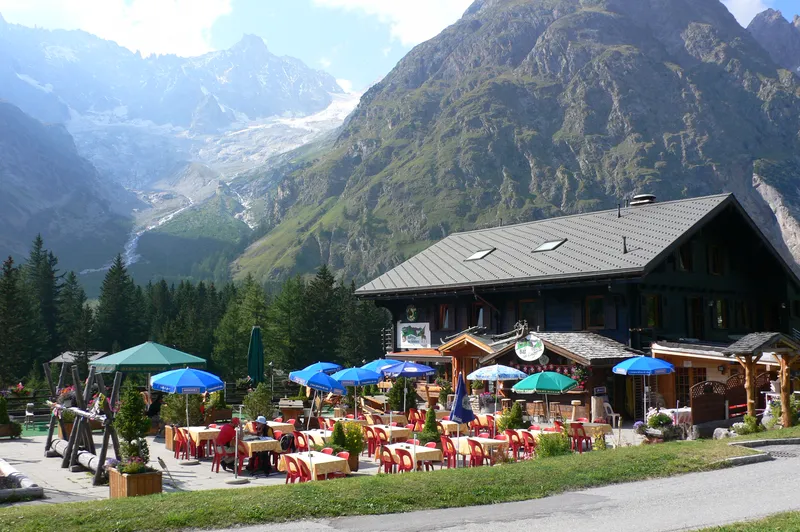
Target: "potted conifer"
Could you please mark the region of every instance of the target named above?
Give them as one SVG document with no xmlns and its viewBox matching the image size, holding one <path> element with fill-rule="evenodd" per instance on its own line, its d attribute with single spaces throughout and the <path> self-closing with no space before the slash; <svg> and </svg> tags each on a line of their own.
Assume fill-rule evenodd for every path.
<svg viewBox="0 0 800 532">
<path fill-rule="evenodd" d="M 422 433 L 418 436 L 421 446 L 431 442 L 436 442 L 437 448 L 441 449 L 441 440 L 436 421 L 435 409 L 428 409 Z"/>
<path fill-rule="evenodd" d="M 351 471 L 359 471 L 359 461 L 360 455 L 364 448 L 364 435 L 362 426 L 358 423 L 353 422 L 349 422 L 344 425 L 343 431 L 344 433 L 344 447 L 349 454 L 348 464 Z"/>
<path fill-rule="evenodd" d="M 0 395 L 0 437 L 6 437 L 15 438 L 20 436 L 22 431 L 22 427 L 19 423 L 11 421 L 7 411 L 7 401 L 4 395 Z"/>
<path fill-rule="evenodd" d="M 149 450 L 145 437 L 150 427 L 150 421 L 146 415 L 144 401 L 140 393 L 134 387 L 126 387 L 123 393 L 118 412 L 114 420 L 114 427 L 122 440 L 120 448 L 122 461 L 118 462 L 110 462 L 107 468 L 109 476 L 110 498 L 116 498 L 154 494 L 162 492 L 162 473 L 148 466 L 149 460 Z"/>
</svg>

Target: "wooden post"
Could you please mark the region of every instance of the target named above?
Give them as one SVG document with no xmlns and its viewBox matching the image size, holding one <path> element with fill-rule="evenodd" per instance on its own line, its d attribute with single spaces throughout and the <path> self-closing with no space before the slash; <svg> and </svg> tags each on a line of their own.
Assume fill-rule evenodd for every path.
<svg viewBox="0 0 800 532">
<path fill-rule="evenodd" d="M 62 363 L 61 369 L 57 386 L 53 385 L 49 362 L 43 364 L 44 373 L 46 377 L 51 398 L 53 402 L 57 401 L 59 390 L 63 387 L 66 371 L 66 363 Z M 63 435 L 65 432 L 65 428 L 60 418 L 51 411 L 51 418 L 49 424 L 48 433 L 45 445 L 45 455 L 50 454 L 50 450 L 52 443 L 56 423 L 58 423 L 62 430 Z"/>
<path fill-rule="evenodd" d="M 745 386 L 747 398 L 747 415 L 754 417 L 756 417 L 756 390 L 755 386 L 756 368 L 757 363 L 760 359 L 762 355 L 743 354 L 745 355 L 737 355 L 736 357 L 740 364 L 743 366 L 745 374 Z"/>
<path fill-rule="evenodd" d="M 792 427 L 793 423 L 790 413 L 790 402 L 791 392 L 790 371 L 797 354 L 779 354 L 778 356 L 780 363 L 780 377 L 781 391 L 780 391 L 782 415 L 782 424 L 784 428 Z"/>
<path fill-rule="evenodd" d="M 98 464 L 93 480 L 93 486 L 102 483 L 105 464 L 110 435 L 114 431 L 113 424 L 113 413 L 109 406 L 108 402 L 103 401 L 102 408 L 106 418 L 104 425 L 104 431 L 102 444 L 97 464 Z M 117 372 L 115 376 L 113 388 L 109 399 L 113 398 L 116 394 L 121 381 L 122 374 Z M 104 383 L 103 375 L 98 373 L 95 378 L 99 389 L 104 393 L 107 391 Z M 115 456 L 119 461 L 118 445 L 115 448 Z"/>
</svg>

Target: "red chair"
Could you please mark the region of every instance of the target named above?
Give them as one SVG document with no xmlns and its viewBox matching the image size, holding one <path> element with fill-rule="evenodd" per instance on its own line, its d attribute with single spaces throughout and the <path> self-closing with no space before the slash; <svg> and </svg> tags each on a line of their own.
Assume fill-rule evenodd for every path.
<svg viewBox="0 0 800 532">
<path fill-rule="evenodd" d="M 504 431 L 504 435 L 506 436 L 512 454 L 515 459 L 519 457 L 519 453 L 524 445 L 520 437 L 519 433 L 514 430 L 509 429 Z"/>
<path fill-rule="evenodd" d="M 237 456 L 235 452 L 226 452 L 222 446 L 216 446 L 214 456 L 212 462 L 212 472 L 219 473 L 219 469 L 223 458 L 228 458 Z M 247 458 L 247 447 L 240 441 L 238 449 L 238 474 L 241 475 L 245 458 Z"/>
<path fill-rule="evenodd" d="M 380 473 L 381 466 L 384 470 L 383 472 L 387 474 L 391 474 L 395 472 L 395 463 L 392 456 L 391 452 L 386 448 L 381 448 L 380 457 L 380 463 L 378 472 Z"/>
<path fill-rule="evenodd" d="M 173 442 L 174 458 L 178 459 L 181 458 L 188 461 L 189 451 L 189 447 L 186 435 L 185 429 L 179 427 L 174 434 Z"/>
<path fill-rule="evenodd" d="M 328 478 L 342 478 L 347 477 L 345 473 L 340 471 L 336 471 L 328 474 Z M 350 453 L 345 451 L 339 452 L 336 456 L 345 460 L 349 460 Z"/>
<path fill-rule="evenodd" d="M 490 459 L 484 450 L 481 444 L 473 439 L 467 438 L 467 443 L 470 449 L 470 466 L 475 467 L 483 465 L 486 463 L 490 463 Z"/>
<path fill-rule="evenodd" d="M 359 414 L 358 416 L 358 420 L 366 421 L 366 417 L 362 414 Z"/>
<path fill-rule="evenodd" d="M 534 424 L 529 427 L 529 430 L 534 431 L 540 431 L 542 430 L 540 426 L 541 425 L 539 425 Z"/>
<path fill-rule="evenodd" d="M 365 426 L 363 427 L 367 443 L 367 455 L 370 457 L 374 455 L 378 446 L 378 441 L 376 436 L 373 430 L 370 426 Z"/>
<path fill-rule="evenodd" d="M 426 471 L 435 469 L 434 468 L 434 466 L 431 460 L 426 460 L 422 462 L 424 466 Z M 435 449 L 436 447 L 436 443 L 434 442 L 429 442 L 425 444 L 425 447 Z"/>
<path fill-rule="evenodd" d="M 422 432 L 424 428 L 424 423 L 420 421 L 417 421 L 414 426 L 414 428 L 413 430 L 417 432 Z"/>
<path fill-rule="evenodd" d="M 394 421 L 393 420 L 390 424 L 391 427 L 396 427 L 398 426 L 398 422 Z"/>
<path fill-rule="evenodd" d="M 333 455 L 333 448 L 329 447 L 326 447 L 321 450 L 322 453 L 330 455 Z"/>
<path fill-rule="evenodd" d="M 273 421 L 278 422 L 283 422 L 283 418 L 282 417 L 278 417 L 273 420 Z"/>
<path fill-rule="evenodd" d="M 376 436 L 377 440 L 377 445 L 380 446 L 387 445 L 391 443 L 391 441 L 387 433 L 383 428 L 374 426 L 372 428 Z"/>
<path fill-rule="evenodd" d="M 213 423 L 208 425 L 208 428 L 218 428 L 218 425 L 215 423 Z"/>
<path fill-rule="evenodd" d="M 294 484 L 296 480 L 300 482 L 304 482 L 301 472 L 296 460 L 292 457 L 287 454 L 284 458 L 284 464 L 285 462 L 287 476 L 286 477 L 285 483 L 290 483 Z"/>
<path fill-rule="evenodd" d="M 296 425 L 296 420 L 294 419 L 290 419 L 286 421 L 286 423 L 292 425 Z"/>
<path fill-rule="evenodd" d="M 420 441 L 417 439 L 409 439 L 404 442 L 410 445 L 420 445 Z"/>
<path fill-rule="evenodd" d="M 544 432 L 555 433 L 557 433 L 561 431 L 556 427 L 545 427 L 541 430 Z"/>
<path fill-rule="evenodd" d="M 407 424 L 406 426 L 405 424 L 405 428 L 411 431 L 415 430 L 414 429 L 414 424 Z"/>
<path fill-rule="evenodd" d="M 346 417 L 346 419 L 355 419 L 355 418 L 354 414 L 347 414 Z"/>
<path fill-rule="evenodd" d="M 486 418 L 486 422 L 487 420 L 486 427 L 487 431 L 491 434 L 495 434 L 496 433 L 495 424 L 495 419 L 493 415 L 488 415 L 487 413 Z"/>
<path fill-rule="evenodd" d="M 528 432 L 522 432 L 523 451 L 524 453 L 523 457 L 529 459 L 533 457 L 536 453 L 536 441 L 532 434 Z"/>
<path fill-rule="evenodd" d="M 488 432 L 482 432 L 478 434 L 478 437 L 483 438 L 490 438 L 490 433 Z"/>
<path fill-rule="evenodd" d="M 589 419 L 587 418 L 577 418 L 576 422 L 587 423 L 589 422 Z"/>
<path fill-rule="evenodd" d="M 572 423 L 570 427 L 569 440 L 570 438 L 570 447 L 572 451 L 578 450 L 579 454 L 582 454 L 585 445 L 587 450 L 591 450 L 592 446 L 592 442 L 590 437 L 586 433 L 582 423 Z"/>
<path fill-rule="evenodd" d="M 554 420 L 554 427 L 558 433 L 564 430 L 564 426 L 563 423 L 557 420 Z"/>
<path fill-rule="evenodd" d="M 293 434 L 295 442 L 295 446 L 298 452 L 306 452 L 310 450 L 308 439 L 305 435 L 298 431 L 293 431 Z"/>
<path fill-rule="evenodd" d="M 373 414 L 372 416 L 373 424 L 381 425 L 384 424 L 382 417 L 378 415 Z"/>
<path fill-rule="evenodd" d="M 410 472 L 414 471 L 415 467 L 414 461 L 411 453 L 404 449 L 396 449 L 395 453 L 398 456 L 399 462 L 397 465 L 399 473 Z"/>
<path fill-rule="evenodd" d="M 442 435 L 440 439 L 442 447 L 443 458 L 441 468 L 443 469 L 446 463 L 448 469 L 452 467 L 456 467 L 457 454 L 456 449 L 452 441 L 449 437 Z"/>
<path fill-rule="evenodd" d="M 450 420 L 450 416 L 449 415 L 445 415 L 442 419 L 443 420 L 448 420 L 448 421 Z"/>
<path fill-rule="evenodd" d="M 470 422 L 469 421 L 468 427 L 472 433 L 477 433 L 482 427 L 482 426 L 477 417 L 475 419 Z"/>
<path fill-rule="evenodd" d="M 296 462 L 299 467 L 301 478 L 301 482 L 307 482 L 312 480 L 312 475 L 308 465 L 302 460 L 297 460 Z M 322 475 L 318 475 L 316 480 L 323 480 L 326 478 Z"/>
<path fill-rule="evenodd" d="M 416 408 L 409 408 L 408 414 L 407 418 L 409 422 L 413 424 L 419 420 L 418 411 Z"/>
</svg>

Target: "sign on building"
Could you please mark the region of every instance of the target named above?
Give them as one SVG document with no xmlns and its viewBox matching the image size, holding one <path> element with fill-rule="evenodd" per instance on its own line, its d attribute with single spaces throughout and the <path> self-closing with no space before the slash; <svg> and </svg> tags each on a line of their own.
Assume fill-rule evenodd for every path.
<svg viewBox="0 0 800 532">
<path fill-rule="evenodd" d="M 516 353 L 519 358 L 524 361 L 531 362 L 539 359 L 543 356 L 544 350 L 544 345 L 541 339 L 532 334 L 530 334 L 516 342 L 515 349 Z"/>
<path fill-rule="evenodd" d="M 430 348 L 431 344 L 430 327 L 429 323 L 405 323 L 401 322 L 398 326 L 398 340 L 399 348 L 403 349 Z"/>
</svg>

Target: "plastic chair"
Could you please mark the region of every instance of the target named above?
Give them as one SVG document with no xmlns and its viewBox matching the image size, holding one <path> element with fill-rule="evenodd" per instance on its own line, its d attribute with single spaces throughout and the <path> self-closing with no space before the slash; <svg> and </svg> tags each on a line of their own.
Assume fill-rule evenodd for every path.
<svg viewBox="0 0 800 532">
<path fill-rule="evenodd" d="M 407 418 L 409 422 L 413 424 L 413 423 L 417 422 L 419 418 L 418 415 L 418 411 L 417 409 L 412 407 L 413 408 L 409 408 Z"/>
<path fill-rule="evenodd" d="M 321 450 L 322 453 L 329 455 L 333 455 L 333 448 L 329 447 L 326 447 Z"/>
<path fill-rule="evenodd" d="M 400 462 L 397 465 L 399 473 L 410 472 L 414 471 L 415 467 L 414 461 L 411 453 L 404 449 L 396 449 L 395 452 Z"/>
<path fill-rule="evenodd" d="M 589 419 L 587 418 L 577 418 L 576 421 L 579 422 L 584 423 L 588 423 L 589 421 Z"/>
<path fill-rule="evenodd" d="M 286 471 L 287 475 L 286 478 L 285 483 L 295 483 L 296 480 L 300 482 L 304 482 L 303 478 L 302 478 L 300 469 L 296 461 L 292 456 L 286 455 L 284 458 L 284 462 L 286 466 Z"/>
<path fill-rule="evenodd" d="M 34 424 L 34 413 L 33 411 L 34 407 L 34 403 L 27 403 L 26 406 L 25 412 L 24 427 L 32 427 Z"/>
<path fill-rule="evenodd" d="M 529 427 L 529 430 L 534 431 L 540 431 L 542 430 L 540 426 L 541 425 L 533 424 Z"/>
<path fill-rule="evenodd" d="M 605 402 L 604 401 L 603 405 L 605 413 L 607 419 L 610 418 L 613 429 L 614 428 L 618 427 L 620 422 L 620 414 L 614 413 L 613 409 L 609 403 Z"/>
<path fill-rule="evenodd" d="M 450 416 L 449 415 L 445 415 L 442 419 L 442 420 L 446 420 L 448 421 L 450 420 Z"/>
<path fill-rule="evenodd" d="M 281 417 L 276 417 L 273 421 L 278 423 L 283 422 L 283 418 Z"/>
<path fill-rule="evenodd" d="M 438 431 L 440 435 L 445 433 L 445 430 L 443 424 L 440 422 L 442 421 L 436 421 L 437 431 Z"/>
<path fill-rule="evenodd" d="M 519 433 L 514 430 L 508 429 L 504 431 L 504 434 L 507 438 L 508 443 L 509 441 L 509 446 L 515 459 L 519 457 L 519 453 L 524 445 L 520 437 Z"/>
<path fill-rule="evenodd" d="M 327 475 L 328 478 L 342 478 L 346 477 L 346 473 L 339 471 L 335 471 L 337 472 L 332 472 Z M 345 451 L 338 452 L 336 456 L 345 460 L 349 460 L 350 453 Z"/>
<path fill-rule="evenodd" d="M 373 427 L 373 430 L 376 436 L 377 440 L 377 445 L 380 446 L 387 445 L 391 443 L 391 441 L 387 433 L 383 428 L 379 427 Z"/>
<path fill-rule="evenodd" d="M 378 444 L 377 438 L 373 430 L 370 426 L 365 426 L 363 427 L 367 444 L 367 455 L 370 457 L 374 455 L 376 451 Z"/>
<path fill-rule="evenodd" d="M 557 420 L 556 419 L 553 423 L 556 430 L 556 431 L 560 432 L 564 430 L 564 426 L 563 423 Z"/>
<path fill-rule="evenodd" d="M 295 440 L 295 445 L 298 452 L 306 452 L 310 450 L 309 443 L 307 437 L 302 433 L 298 431 L 293 431 L 293 435 Z"/>
<path fill-rule="evenodd" d="M 412 445 L 420 445 L 420 443 L 418 439 L 408 439 L 406 442 L 407 444 Z"/>
<path fill-rule="evenodd" d="M 391 452 L 386 448 L 382 448 L 380 454 L 380 463 L 378 471 L 380 473 L 381 466 L 384 470 L 383 473 L 390 474 L 395 473 L 395 463 L 392 456 Z"/>
<path fill-rule="evenodd" d="M 490 460 L 483 448 L 481 444 L 473 439 L 467 438 L 467 443 L 470 449 L 470 466 L 475 467 L 483 465 Z"/>
<path fill-rule="evenodd" d="M 442 447 L 443 458 L 441 468 L 442 470 L 446 464 L 448 469 L 452 467 L 456 467 L 457 453 L 456 449 L 453 442 L 449 437 L 445 436 L 441 436 L 440 439 Z"/>
<path fill-rule="evenodd" d="M 296 419 L 293 418 L 288 420 L 287 419 L 286 423 L 292 425 L 296 425 Z"/>
<path fill-rule="evenodd" d="M 415 426 L 413 425 L 415 424 L 409 424 L 405 425 L 405 428 L 411 431 L 413 431 Z"/>
<path fill-rule="evenodd" d="M 578 450 L 579 454 L 582 454 L 585 445 L 587 450 L 591 450 L 592 445 L 591 438 L 586 433 L 582 423 L 572 423 L 570 427 L 570 432 L 569 436 L 570 442 L 570 447 L 572 451 Z"/>
<path fill-rule="evenodd" d="M 311 472 L 306 462 L 302 460 L 297 460 L 296 462 L 299 467 L 301 478 L 301 482 L 307 482 L 313 480 Z M 326 478 L 322 475 L 318 475 L 316 480 L 323 480 Z"/>
<path fill-rule="evenodd" d="M 174 454 L 174 458 L 188 460 L 189 456 L 189 447 L 186 434 L 186 429 L 182 428 L 178 428 L 174 433 L 173 446 Z"/>
<path fill-rule="evenodd" d="M 483 438 L 490 438 L 490 433 L 488 432 L 482 432 L 478 434 L 478 437 Z"/>
<path fill-rule="evenodd" d="M 434 468 L 433 462 L 429 460 L 426 460 L 422 462 L 422 463 L 425 468 L 426 471 L 431 470 L 435 469 Z M 435 442 L 429 442 L 425 444 L 425 447 L 434 449 L 437 447 Z"/>
<path fill-rule="evenodd" d="M 393 420 L 390 424 L 391 427 L 396 427 L 398 426 L 398 422 L 394 421 Z"/>
<path fill-rule="evenodd" d="M 495 434 L 496 433 L 495 426 L 495 419 L 493 415 L 488 415 L 487 413 L 486 418 L 486 427 L 487 431 L 491 434 Z"/>
<path fill-rule="evenodd" d="M 528 432 L 523 432 L 521 433 L 523 445 L 524 458 L 532 458 L 536 453 L 536 447 L 537 443 L 533 435 Z"/>
<path fill-rule="evenodd" d="M 373 424 L 377 424 L 380 425 L 384 424 L 384 423 L 381 416 L 373 414 L 372 416 Z"/>
<path fill-rule="evenodd" d="M 354 414 L 347 414 L 346 417 L 346 419 L 355 419 L 355 418 Z"/>
<path fill-rule="evenodd" d="M 357 419 L 362 421 L 366 421 L 366 417 L 362 414 L 359 414 Z"/>
</svg>

